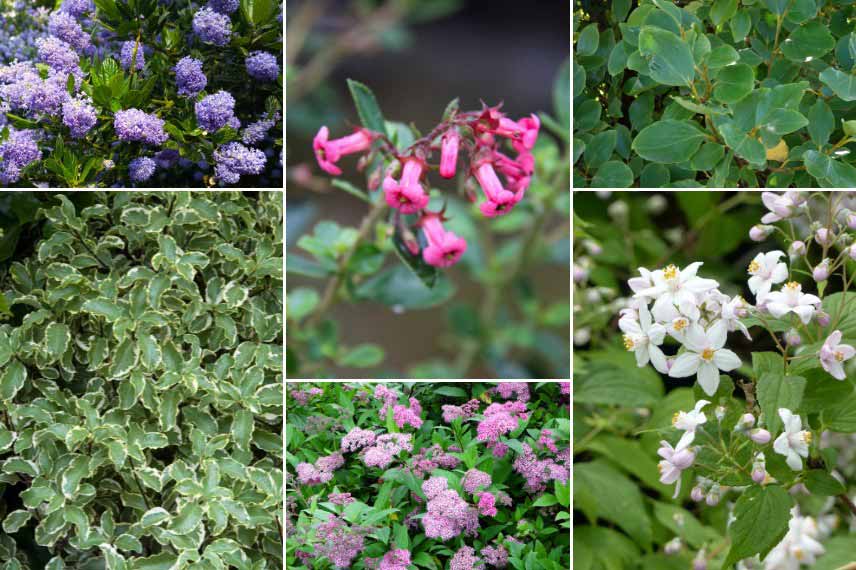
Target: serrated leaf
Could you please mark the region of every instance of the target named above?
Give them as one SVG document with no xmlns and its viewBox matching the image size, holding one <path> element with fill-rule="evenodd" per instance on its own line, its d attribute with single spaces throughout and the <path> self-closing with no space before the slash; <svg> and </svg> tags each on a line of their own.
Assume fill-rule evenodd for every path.
<svg viewBox="0 0 856 570">
<path fill-rule="evenodd" d="M 728 567 L 738 561 L 760 553 L 762 559 L 784 536 L 787 531 L 790 518 L 790 510 L 793 505 L 793 499 L 780 485 L 769 485 L 765 487 L 755 486 L 749 487 L 737 500 L 734 510 L 735 519 L 728 529 L 733 543 L 723 566 Z"/>
</svg>

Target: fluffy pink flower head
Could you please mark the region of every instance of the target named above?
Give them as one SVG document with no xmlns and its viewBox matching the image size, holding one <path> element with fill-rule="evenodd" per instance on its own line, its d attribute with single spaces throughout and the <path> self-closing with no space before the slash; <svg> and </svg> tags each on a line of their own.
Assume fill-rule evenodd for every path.
<svg viewBox="0 0 856 570">
<path fill-rule="evenodd" d="M 362 152 L 370 148 L 373 140 L 370 132 L 365 129 L 359 129 L 349 136 L 337 139 L 329 140 L 329 129 L 325 126 L 321 126 L 313 141 L 313 147 L 319 166 L 330 175 L 339 176 L 343 171 L 335 164 L 345 155 Z"/>
<path fill-rule="evenodd" d="M 508 563 L 508 552 L 502 545 L 496 546 L 498 547 L 488 546 L 484 547 L 480 552 L 487 564 L 497 568 L 505 568 Z"/>
<path fill-rule="evenodd" d="M 379 413 L 382 419 L 384 418 L 389 407 L 394 405 L 398 399 L 398 393 L 388 388 L 383 384 L 378 384 L 375 389 L 374 394 L 374 398 L 383 400 L 383 405 Z"/>
<path fill-rule="evenodd" d="M 484 420 L 477 425 L 477 440 L 482 441 L 496 442 L 500 436 L 510 432 L 516 429 L 520 420 L 524 420 L 529 416 L 525 412 L 526 408 L 526 404 L 518 401 L 510 401 L 502 404 L 494 403 L 487 407 L 484 412 Z"/>
<path fill-rule="evenodd" d="M 480 560 L 475 556 L 475 552 L 473 548 L 468 546 L 462 546 L 455 554 L 450 561 L 449 570 L 472 570 L 477 567 L 475 566 Z"/>
<path fill-rule="evenodd" d="M 527 481 L 525 488 L 530 491 L 536 492 L 543 491 L 546 487 L 547 482 L 551 480 L 557 480 L 565 484 L 569 478 L 569 467 L 558 464 L 552 459 L 538 459 L 531 447 L 526 443 L 522 444 L 524 453 L 516 458 L 513 464 L 514 470 L 522 475 Z"/>
<path fill-rule="evenodd" d="M 444 422 L 449 423 L 458 418 L 466 419 L 476 414 L 480 405 L 479 401 L 475 399 L 472 399 L 462 406 L 448 405 L 443 405 L 442 408 Z"/>
<path fill-rule="evenodd" d="M 557 453 L 558 450 L 553 439 L 551 438 L 552 432 L 549 430 L 543 429 L 540 435 L 538 443 L 548 449 L 553 453 Z"/>
<path fill-rule="evenodd" d="M 453 178 L 455 174 L 460 142 L 460 135 L 455 128 L 449 130 L 442 136 L 441 159 L 439 172 L 442 177 L 447 178 Z"/>
<path fill-rule="evenodd" d="M 483 214 L 488 217 L 494 217 L 506 214 L 510 212 L 518 201 L 514 193 L 504 188 L 495 171 L 493 164 L 486 160 L 476 167 L 474 173 L 487 199 L 486 201 L 480 204 L 480 209 Z"/>
<path fill-rule="evenodd" d="M 446 231 L 442 223 L 443 221 L 442 213 L 426 212 L 422 216 L 420 224 L 428 244 L 423 250 L 422 255 L 426 263 L 436 267 L 449 267 L 458 262 L 467 248 L 467 242 L 452 232 Z"/>
<path fill-rule="evenodd" d="M 561 394 L 570 396 L 571 382 L 560 382 Z"/>
<path fill-rule="evenodd" d="M 341 519 L 335 516 L 318 526 L 316 535 L 318 540 L 315 546 L 317 555 L 327 557 L 334 566 L 341 567 L 350 567 L 352 560 L 364 549 L 364 537 L 353 530 Z"/>
<path fill-rule="evenodd" d="M 492 481 L 490 475 L 477 469 L 472 468 L 465 473 L 462 484 L 463 488 L 466 493 L 472 494 L 479 489 L 489 487 Z"/>
<path fill-rule="evenodd" d="M 410 551 L 403 549 L 395 549 L 385 554 L 380 563 L 379 570 L 407 570 L 407 565 L 411 564 L 410 557 Z"/>
<path fill-rule="evenodd" d="M 404 450 L 408 451 L 412 451 L 411 434 L 394 433 L 390 434 L 385 434 L 377 437 L 375 445 L 366 449 L 363 456 L 363 461 L 366 466 L 374 466 L 382 468 L 386 468 L 397 454 Z"/>
<path fill-rule="evenodd" d="M 494 516 L 497 514 L 497 510 L 495 506 L 495 498 L 493 494 L 488 492 L 482 492 L 477 494 L 478 500 L 478 506 L 479 514 L 485 516 Z"/>
<path fill-rule="evenodd" d="M 355 499 L 351 495 L 351 493 L 332 493 L 328 495 L 328 501 L 334 504 L 339 505 L 346 505 L 355 502 Z"/>
<path fill-rule="evenodd" d="M 296 469 L 299 483 L 303 485 L 317 485 L 325 483 L 333 478 L 332 472 L 324 471 L 318 469 L 312 464 L 304 462 L 297 464 Z"/>
<path fill-rule="evenodd" d="M 430 538 L 439 538 L 444 541 L 458 535 L 462 532 L 474 533 L 478 527 L 478 511 L 472 508 L 460 497 L 456 491 L 448 489 L 438 491 L 434 487 L 439 488 L 442 484 L 435 481 L 428 489 L 432 494 L 426 506 L 427 511 L 422 520 L 426 536 Z M 429 481 L 436 479 L 432 477 Z"/>
<path fill-rule="evenodd" d="M 416 157 L 401 158 L 403 165 L 400 181 L 396 181 L 392 176 L 388 175 L 383 182 L 383 188 L 387 204 L 391 207 L 400 211 L 404 214 L 414 214 L 428 205 L 429 197 L 420 182 L 425 166 L 424 161 Z"/>
<path fill-rule="evenodd" d="M 342 438 L 340 447 L 342 452 L 349 452 L 356 451 L 364 447 L 373 445 L 376 438 L 376 434 L 369 430 L 364 430 L 358 427 L 355 427 Z"/>
<path fill-rule="evenodd" d="M 395 423 L 400 429 L 407 425 L 409 425 L 417 429 L 421 426 L 423 422 L 419 416 L 420 416 L 422 410 L 419 401 L 412 397 L 409 400 L 410 404 L 410 408 L 400 405 L 394 405 L 393 415 Z"/>
<path fill-rule="evenodd" d="M 509 399 L 516 395 L 516 399 L 521 402 L 527 402 L 530 398 L 528 383 L 524 382 L 500 382 L 494 389 L 496 393 L 500 395 L 504 399 Z"/>
<path fill-rule="evenodd" d="M 448 482 L 446 478 L 437 476 L 434 476 L 424 481 L 421 488 L 426 497 L 430 500 L 439 494 L 439 493 L 448 489 Z"/>
<path fill-rule="evenodd" d="M 835 378 L 839 380 L 845 380 L 846 376 L 842 363 L 856 356 L 856 351 L 853 346 L 845 344 L 841 344 L 842 333 L 839 329 L 831 333 L 822 346 L 819 352 L 819 358 L 823 369 Z"/>
</svg>

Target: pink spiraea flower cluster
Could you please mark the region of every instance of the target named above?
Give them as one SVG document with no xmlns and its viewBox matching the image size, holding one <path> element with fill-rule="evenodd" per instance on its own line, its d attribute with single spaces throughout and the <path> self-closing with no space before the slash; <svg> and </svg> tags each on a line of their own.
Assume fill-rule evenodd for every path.
<svg viewBox="0 0 856 570">
<path fill-rule="evenodd" d="M 311 388 L 308 390 L 304 390 L 297 388 L 299 389 L 293 389 L 288 392 L 288 395 L 300 405 L 306 405 L 311 398 L 323 394 L 323 390 L 319 388 Z"/>
<path fill-rule="evenodd" d="M 452 570 L 473 570 L 480 561 L 480 559 L 475 556 L 475 552 L 473 548 L 468 546 L 462 546 L 454 555 L 451 559 L 449 569 Z"/>
<path fill-rule="evenodd" d="M 424 474 L 429 473 L 440 467 L 447 469 L 454 469 L 460 464 L 460 460 L 456 457 L 447 453 L 439 444 L 435 444 L 428 448 L 421 448 L 420 452 L 412 457 L 407 468 L 411 469 L 414 475 L 421 478 Z M 455 446 L 450 446 L 448 451 L 461 451 Z"/>
<path fill-rule="evenodd" d="M 357 451 L 365 447 L 373 445 L 376 439 L 376 434 L 369 430 L 365 430 L 358 427 L 355 427 L 346 434 L 341 440 L 340 447 L 342 452 L 350 452 Z"/>
<path fill-rule="evenodd" d="M 328 501 L 334 504 L 339 505 L 346 505 L 355 502 L 355 499 L 351 495 L 351 493 L 330 493 L 328 496 Z"/>
<path fill-rule="evenodd" d="M 366 466 L 385 468 L 393 461 L 394 457 L 403 450 L 412 451 L 411 434 L 397 433 L 378 435 L 374 446 L 365 449 L 363 457 L 363 461 Z"/>
<path fill-rule="evenodd" d="M 553 431 L 545 429 L 542 429 L 538 442 L 542 446 L 550 450 L 554 454 L 558 452 L 557 448 L 554 441 L 551 436 Z"/>
<path fill-rule="evenodd" d="M 522 200 L 529 185 L 534 171 L 533 149 L 540 129 L 540 121 L 536 115 L 514 121 L 500 111 L 500 106 L 484 107 L 481 111 L 455 112 L 404 151 L 399 152 L 385 134 L 360 128 L 350 135 L 332 140 L 327 126 L 321 126 L 313 141 L 313 147 L 319 166 L 334 177 L 343 173 L 337 164 L 343 156 L 361 153 L 360 166 L 368 165 L 379 152 L 389 165 L 384 174 L 382 186 L 387 204 L 402 214 L 419 216 L 416 225 L 422 229 L 426 245 L 408 244 L 414 254 L 420 250 L 426 263 L 438 267 L 447 267 L 456 264 L 468 246 L 464 239 L 445 229 L 443 212 L 428 212 L 430 188 L 426 178 L 432 153 L 440 151 L 439 173 L 442 178 L 454 178 L 462 155 L 466 166 L 466 183 L 476 180 L 486 198 L 479 206 L 484 216 L 491 217 L 507 214 Z M 380 170 L 370 176 L 370 189 L 375 190 L 380 184 Z M 505 140 L 516 154 L 512 159 L 502 147 Z"/>
<path fill-rule="evenodd" d="M 508 446 L 498 441 L 499 437 L 512 431 L 517 428 L 521 420 L 525 421 L 528 417 L 525 403 L 518 401 L 510 401 L 501 404 L 493 403 L 483 412 L 484 418 L 477 426 L 477 441 L 488 441 L 488 447 L 493 449 L 494 455 L 498 457 L 504 456 Z"/>
<path fill-rule="evenodd" d="M 422 489 L 428 499 L 426 507 L 427 511 L 422 520 L 426 536 L 430 538 L 440 538 L 443 542 L 462 533 L 474 535 L 478 527 L 478 510 L 466 503 L 454 490 L 448 489 L 448 481 L 442 477 L 431 477 L 423 483 Z"/>
<path fill-rule="evenodd" d="M 498 568 L 505 568 L 508 563 L 508 552 L 502 545 L 496 546 L 498 547 L 488 546 L 484 547 L 480 552 L 485 562 L 489 565 Z"/>
<path fill-rule="evenodd" d="M 337 452 L 330 455 L 320 458 L 313 464 L 304 462 L 297 465 L 296 469 L 299 483 L 305 485 L 314 485 L 323 484 L 331 480 L 333 476 L 333 472 L 344 464 L 344 459 L 341 453 Z"/>
<path fill-rule="evenodd" d="M 399 395 L 397 392 L 389 388 L 383 384 L 378 384 L 376 387 L 373 395 L 375 399 L 381 400 L 384 402 L 379 413 L 382 419 L 385 418 L 387 411 L 390 407 L 395 405 L 398 399 Z"/>
<path fill-rule="evenodd" d="M 478 501 L 477 505 L 480 515 L 487 516 L 495 516 L 498 512 L 495 506 L 496 498 L 491 492 L 481 492 L 476 494 Z"/>
<path fill-rule="evenodd" d="M 492 390 L 504 399 L 508 400 L 515 396 L 518 401 L 523 402 L 527 402 L 530 398 L 530 394 L 528 384 L 525 382 L 504 382 L 496 384 L 498 385 Z"/>
<path fill-rule="evenodd" d="M 564 465 L 551 458 L 539 459 L 530 446 L 525 443 L 522 445 L 524 453 L 516 458 L 513 464 L 513 469 L 526 479 L 525 489 L 532 492 L 539 492 L 545 490 L 547 482 L 551 480 L 557 480 L 565 484 L 571 475 L 566 460 Z M 564 453 L 560 456 L 556 456 L 561 460 L 565 459 Z"/>
<path fill-rule="evenodd" d="M 411 563 L 410 558 L 410 552 L 405 549 L 395 549 L 385 554 L 379 565 L 379 570 L 407 570 L 407 566 Z"/>
<path fill-rule="evenodd" d="M 475 399 L 472 399 L 461 406 L 451 405 L 443 405 L 442 408 L 444 422 L 449 423 L 458 418 L 467 419 L 476 414 L 480 405 L 479 401 Z"/>
<path fill-rule="evenodd" d="M 393 417 L 397 426 L 401 429 L 406 425 L 409 425 L 416 429 L 420 428 L 423 422 L 420 416 L 422 409 L 420 404 L 416 398 L 410 397 L 409 399 L 410 407 L 399 405 L 395 405 L 393 409 Z"/>
<path fill-rule="evenodd" d="M 489 487 L 492 481 L 489 474 L 474 468 L 472 468 L 465 473 L 462 484 L 464 491 L 470 494 L 474 493 L 481 488 Z"/>
<path fill-rule="evenodd" d="M 337 567 L 350 567 L 352 561 L 364 548 L 364 538 L 359 529 L 350 528 L 340 517 L 332 516 L 328 521 L 318 526 L 316 533 L 316 537 L 318 541 L 315 545 L 315 555 L 326 557 Z"/>
<path fill-rule="evenodd" d="M 560 382 L 560 386 L 561 394 L 564 395 L 570 396 L 570 394 L 571 382 Z"/>
</svg>

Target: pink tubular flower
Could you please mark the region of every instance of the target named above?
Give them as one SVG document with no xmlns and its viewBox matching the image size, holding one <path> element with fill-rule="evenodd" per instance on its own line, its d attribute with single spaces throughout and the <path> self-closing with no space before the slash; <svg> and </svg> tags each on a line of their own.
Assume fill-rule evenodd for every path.
<svg viewBox="0 0 856 570">
<path fill-rule="evenodd" d="M 537 115 L 533 114 L 528 117 L 519 120 L 518 124 L 522 132 L 520 140 L 512 143 L 516 150 L 521 153 L 525 151 L 531 151 L 534 147 L 539 133 L 540 125 L 540 121 Z"/>
<path fill-rule="evenodd" d="M 360 152 L 370 149 L 372 142 L 372 135 L 367 129 L 359 129 L 351 135 L 339 139 L 329 140 L 329 129 L 325 126 L 321 126 L 313 141 L 313 147 L 319 166 L 328 173 L 335 176 L 341 175 L 342 171 L 336 164 L 342 156 Z"/>
<path fill-rule="evenodd" d="M 425 262 L 435 267 L 448 267 L 457 263 L 467 248 L 467 242 L 452 232 L 446 231 L 442 224 L 442 214 L 426 212 L 421 219 L 420 223 L 428 244 L 424 249 L 422 253 Z"/>
<path fill-rule="evenodd" d="M 420 416 L 422 410 L 419 401 L 412 397 L 410 399 L 410 408 L 400 405 L 395 405 L 393 413 L 394 420 L 396 424 L 400 429 L 407 425 L 409 425 L 417 429 L 420 428 L 423 422 L 419 416 Z"/>
<path fill-rule="evenodd" d="M 495 498 L 493 494 L 488 492 L 482 492 L 477 494 L 478 500 L 478 506 L 479 514 L 485 516 L 494 516 L 497 514 L 497 510 L 495 506 Z"/>
<path fill-rule="evenodd" d="M 840 330 L 836 330 L 831 333 L 822 346 L 819 352 L 819 357 L 822 368 L 838 380 L 845 380 L 846 376 L 842 363 L 852 358 L 856 355 L 856 350 L 853 346 L 845 344 L 840 344 L 842 339 L 842 334 Z"/>
<path fill-rule="evenodd" d="M 443 178 L 453 178 L 455 174 L 460 142 L 460 135 L 455 128 L 448 130 L 442 137 L 441 158 L 439 173 Z"/>
<path fill-rule="evenodd" d="M 489 217 L 493 217 L 509 213 L 518 201 L 514 193 L 504 188 L 497 175 L 491 162 L 485 161 L 476 168 L 475 172 L 475 176 L 487 198 L 487 200 L 480 205 L 480 209 L 485 216 Z"/>
<path fill-rule="evenodd" d="M 410 558 L 410 551 L 403 549 L 397 549 L 386 553 L 380 563 L 379 570 L 407 570 L 407 566 L 411 563 Z"/>
<path fill-rule="evenodd" d="M 420 183 L 425 164 L 421 159 L 414 157 L 402 159 L 403 165 L 401 177 L 398 182 L 388 174 L 383 183 L 383 187 L 387 204 L 391 207 L 399 210 L 404 214 L 413 214 L 426 207 L 429 201 L 429 197 Z"/>
</svg>

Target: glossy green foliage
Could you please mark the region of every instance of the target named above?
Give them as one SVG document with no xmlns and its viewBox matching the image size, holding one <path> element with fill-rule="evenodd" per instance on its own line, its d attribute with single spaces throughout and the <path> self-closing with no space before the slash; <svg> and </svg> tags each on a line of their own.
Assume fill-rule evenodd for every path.
<svg viewBox="0 0 856 570">
<path fill-rule="evenodd" d="M 689 2 L 666 0 L 605 0 L 599 3 L 583 3 L 574 13 L 573 110 L 574 187 L 856 187 L 856 137 L 843 125 L 856 114 L 856 32 L 853 27 L 856 5 L 850 0 L 700 0 Z M 632 144 L 617 145 L 606 153 L 600 145 L 599 134 L 612 131 Z M 598 146 L 598 164 L 578 159 L 593 145 Z M 665 174 L 651 177 L 651 164 L 663 165 Z"/>
</svg>

